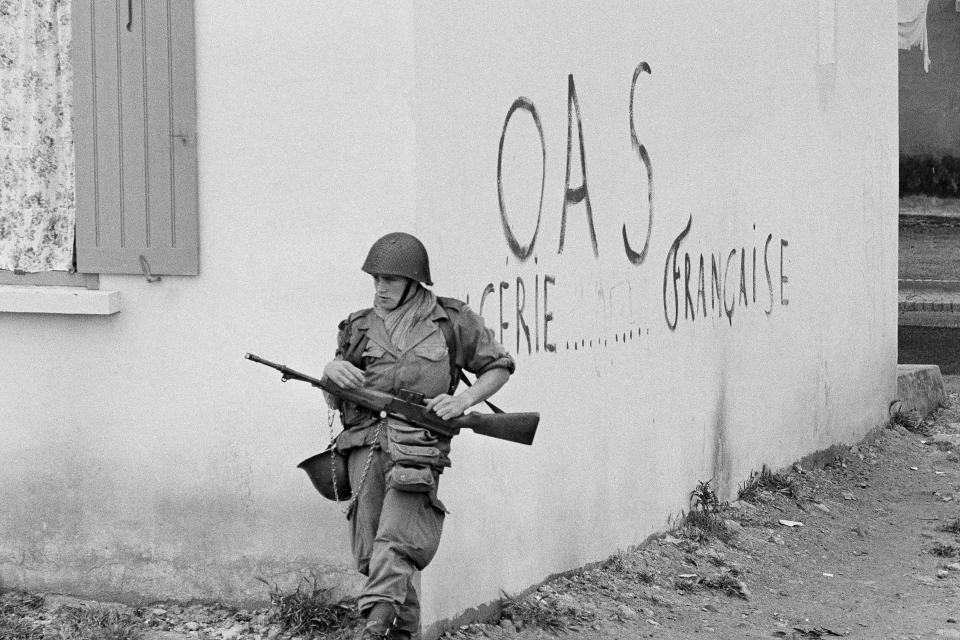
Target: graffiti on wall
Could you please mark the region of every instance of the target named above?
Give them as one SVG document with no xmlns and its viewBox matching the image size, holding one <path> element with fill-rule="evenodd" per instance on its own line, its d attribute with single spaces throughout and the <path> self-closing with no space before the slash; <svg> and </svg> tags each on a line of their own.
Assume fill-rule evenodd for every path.
<svg viewBox="0 0 960 640">
<path fill-rule="evenodd" d="M 518 96 L 508 108 L 498 142 L 497 185 L 500 221 L 510 258 L 527 267 L 533 264 L 533 276 L 528 271 L 485 283 L 479 297 L 479 313 L 495 318 L 494 327 L 504 345 L 512 342 L 516 353 L 550 353 L 623 343 L 650 333 L 650 327 L 627 325 L 636 311 L 634 289 L 640 282 L 622 281 L 609 285 L 597 283 L 592 294 L 585 294 L 582 282 L 575 284 L 579 298 L 592 300 L 609 316 L 616 307 L 624 310 L 625 327 L 607 335 L 558 337 L 554 324 L 558 313 L 551 301 L 560 285 L 558 274 L 541 269 L 534 249 L 544 242 L 541 232 L 547 171 L 547 147 L 542 118 L 533 100 Z M 662 290 L 641 296 L 661 294 L 664 324 L 671 332 L 698 321 L 725 320 L 728 327 L 747 310 L 770 316 L 776 307 L 789 305 L 785 259 L 789 262 L 787 239 L 768 233 L 755 242 L 704 252 L 690 249 L 693 216 L 688 214 L 686 224 L 665 251 Z M 555 256 L 561 256 L 568 240 L 568 223 L 576 214 L 584 217 L 593 258 L 600 259 L 601 250 L 588 178 L 589 146 L 584 134 L 583 117 L 573 74 L 568 74 L 565 174 Z M 515 231 L 514 212 L 504 190 L 504 152 L 510 124 L 520 115 L 528 116 L 536 129 L 541 167 L 535 225 L 523 238 Z M 645 231 L 630 236 L 627 220 L 619 221 L 622 245 L 616 249 L 637 274 L 659 268 L 649 264 L 655 209 L 653 161 L 638 132 L 635 103 L 642 76 L 653 74 L 648 62 L 641 62 L 635 67 L 630 84 L 628 117 L 630 146 L 646 183 L 646 200 L 635 207 L 639 228 Z"/>
</svg>

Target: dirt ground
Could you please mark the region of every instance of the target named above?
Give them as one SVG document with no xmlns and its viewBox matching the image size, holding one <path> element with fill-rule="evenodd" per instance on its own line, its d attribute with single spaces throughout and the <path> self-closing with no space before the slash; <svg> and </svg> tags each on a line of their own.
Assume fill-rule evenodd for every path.
<svg viewBox="0 0 960 640">
<path fill-rule="evenodd" d="M 595 640 L 618 638 L 812 638 L 838 636 L 858 638 L 960 638 L 960 456 L 960 377 L 947 377 L 950 404 L 912 431 L 902 427 L 882 430 L 843 453 L 824 469 L 794 469 L 751 498 L 720 509 L 732 535 L 726 543 L 708 532 L 700 539 L 695 529 L 663 535 L 636 550 L 616 556 L 600 566 L 547 584 L 514 606 L 516 617 L 542 621 L 565 637 Z M 504 623 L 499 631 L 473 626 L 448 635 L 454 638 L 534 638 L 549 635 L 540 629 L 512 630 Z"/>
<path fill-rule="evenodd" d="M 457 640 L 563 638 L 590 640 L 646 638 L 814 638 L 840 636 L 855 638 L 960 638 L 960 376 L 946 377 L 950 405 L 921 423 L 881 429 L 842 453 L 824 468 L 787 470 L 756 479 L 745 498 L 730 505 L 712 505 L 709 489 L 699 493 L 698 519 L 592 567 L 547 582 L 523 598 L 506 599 L 501 620 L 464 626 L 444 633 L 444 638 Z M 241 611 L 222 605 L 161 603 L 136 608 L 79 601 L 56 596 L 7 592 L 0 596 L 0 639 L 135 640 L 325 638 L 352 637 L 348 622 L 325 633 L 291 632 L 289 624 L 329 614 L 292 599 L 258 611 Z"/>
</svg>

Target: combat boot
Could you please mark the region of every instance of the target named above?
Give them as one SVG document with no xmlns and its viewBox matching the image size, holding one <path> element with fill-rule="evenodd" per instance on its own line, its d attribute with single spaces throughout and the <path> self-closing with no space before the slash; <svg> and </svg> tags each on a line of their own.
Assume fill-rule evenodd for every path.
<svg viewBox="0 0 960 640">
<path fill-rule="evenodd" d="M 396 610 L 393 604 L 389 602 L 378 602 L 368 612 L 365 626 L 357 637 L 357 640 L 385 640 L 393 637 L 390 635 L 396 616 Z"/>
</svg>

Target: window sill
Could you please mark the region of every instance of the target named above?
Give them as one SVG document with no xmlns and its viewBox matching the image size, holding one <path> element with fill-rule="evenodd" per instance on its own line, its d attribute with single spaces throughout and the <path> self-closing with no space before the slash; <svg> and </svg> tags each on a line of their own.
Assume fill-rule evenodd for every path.
<svg viewBox="0 0 960 640">
<path fill-rule="evenodd" d="M 0 313 L 30 313 L 84 315 L 110 315 L 120 312 L 120 298 L 119 291 L 92 290 L 76 287 L 46 286 L 0 286 Z"/>
</svg>

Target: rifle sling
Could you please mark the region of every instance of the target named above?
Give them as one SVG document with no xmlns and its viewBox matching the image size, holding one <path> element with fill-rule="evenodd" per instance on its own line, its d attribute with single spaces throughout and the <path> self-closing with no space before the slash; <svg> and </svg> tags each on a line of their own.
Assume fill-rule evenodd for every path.
<svg viewBox="0 0 960 640">
<path fill-rule="evenodd" d="M 443 334 L 448 347 L 448 351 L 450 358 L 450 376 L 451 382 L 448 394 L 452 396 L 461 380 L 468 387 L 473 386 L 461 368 L 456 364 L 457 358 L 456 344 L 451 326 L 452 322 L 447 314 L 446 322 L 440 321 L 440 328 Z M 503 413 L 503 411 L 485 399 L 484 402 L 494 413 Z"/>
</svg>

